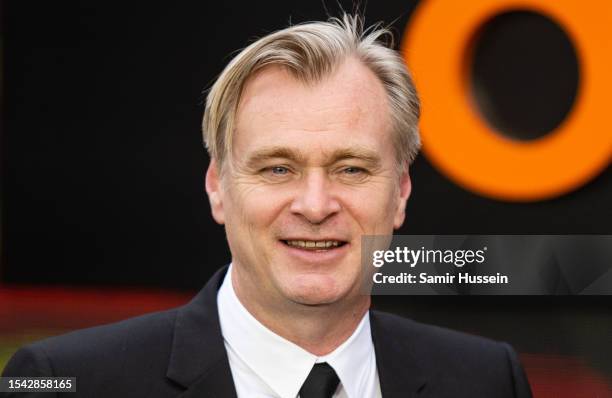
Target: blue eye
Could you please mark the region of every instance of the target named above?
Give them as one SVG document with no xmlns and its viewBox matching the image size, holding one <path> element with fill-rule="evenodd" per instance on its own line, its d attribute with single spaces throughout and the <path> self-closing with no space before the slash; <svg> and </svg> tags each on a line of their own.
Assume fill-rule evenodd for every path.
<svg viewBox="0 0 612 398">
<path fill-rule="evenodd" d="M 358 167 L 348 167 L 343 170 L 344 172 L 345 173 L 350 175 L 353 174 L 358 174 L 363 172 L 364 170 Z"/>
<path fill-rule="evenodd" d="M 288 173 L 289 171 L 286 167 L 280 166 L 275 166 L 270 169 L 270 172 L 271 170 L 272 174 L 279 175 L 284 175 Z"/>
</svg>

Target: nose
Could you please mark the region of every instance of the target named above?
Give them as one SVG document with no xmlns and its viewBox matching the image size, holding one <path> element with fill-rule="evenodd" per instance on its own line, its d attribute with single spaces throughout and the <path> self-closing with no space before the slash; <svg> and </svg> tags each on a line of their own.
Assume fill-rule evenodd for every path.
<svg viewBox="0 0 612 398">
<path fill-rule="evenodd" d="M 301 182 L 296 195 L 290 206 L 290 210 L 294 214 L 303 216 L 306 220 L 313 224 L 320 224 L 330 217 L 339 212 L 341 208 L 340 204 L 333 194 L 331 188 L 329 180 L 324 170 L 313 170 L 306 173 Z"/>
</svg>

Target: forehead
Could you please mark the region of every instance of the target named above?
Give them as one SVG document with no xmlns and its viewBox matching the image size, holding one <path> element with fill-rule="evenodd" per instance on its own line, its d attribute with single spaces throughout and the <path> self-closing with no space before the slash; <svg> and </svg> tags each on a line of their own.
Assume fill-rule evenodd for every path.
<svg viewBox="0 0 612 398">
<path fill-rule="evenodd" d="M 324 143 L 330 149 L 329 145 L 338 147 L 350 143 L 382 150 L 381 145 L 390 145 L 391 126 L 388 102 L 385 90 L 381 82 L 367 67 L 357 60 L 349 58 L 338 67 L 334 73 L 315 83 L 305 83 L 292 76 L 285 68 L 278 66 L 266 67 L 248 80 L 244 88 L 236 116 L 236 129 L 234 139 L 234 151 L 244 154 L 261 146 L 281 145 L 307 149 L 312 145 Z"/>
</svg>

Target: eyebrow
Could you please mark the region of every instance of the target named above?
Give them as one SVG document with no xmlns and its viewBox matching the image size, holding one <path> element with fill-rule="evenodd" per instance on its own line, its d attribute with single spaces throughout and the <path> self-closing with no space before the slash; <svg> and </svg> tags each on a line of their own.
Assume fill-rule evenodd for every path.
<svg viewBox="0 0 612 398">
<path fill-rule="evenodd" d="M 251 166 L 264 162 L 271 159 L 282 158 L 291 160 L 300 163 L 305 163 L 305 158 L 302 154 L 295 150 L 285 147 L 275 146 L 262 148 L 256 151 L 248 158 L 246 163 Z"/>
<path fill-rule="evenodd" d="M 377 152 L 363 147 L 357 146 L 347 148 L 343 148 L 336 150 L 331 153 L 330 160 L 327 164 L 328 165 L 344 160 L 356 159 L 368 163 L 372 166 L 376 167 L 380 166 L 382 161 L 380 156 Z"/>
<path fill-rule="evenodd" d="M 373 167 L 377 167 L 381 165 L 381 157 L 377 152 L 370 149 L 359 146 L 352 146 L 350 147 L 337 149 L 328 154 L 324 154 L 327 159 L 324 165 L 328 166 L 343 160 L 356 159 L 368 163 Z M 303 164 L 307 162 L 306 156 L 300 151 L 290 148 L 278 146 L 273 146 L 260 149 L 254 152 L 246 161 L 247 165 L 251 166 L 255 166 L 268 160 L 281 158 Z"/>
</svg>

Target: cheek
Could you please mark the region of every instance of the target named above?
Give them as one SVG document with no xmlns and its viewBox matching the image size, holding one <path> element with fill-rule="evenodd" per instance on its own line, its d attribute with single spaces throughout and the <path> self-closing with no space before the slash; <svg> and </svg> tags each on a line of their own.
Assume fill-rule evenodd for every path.
<svg viewBox="0 0 612 398">
<path fill-rule="evenodd" d="M 379 184 L 365 189 L 357 189 L 345 192 L 343 196 L 343 201 L 354 213 L 356 218 L 369 225 L 376 224 L 386 223 L 393 217 L 397 201 L 397 190 L 390 184 Z"/>
<path fill-rule="evenodd" d="M 228 216 L 234 226 L 238 226 L 242 231 L 242 233 L 249 233 L 256 239 L 261 238 L 260 234 L 262 229 L 269 229 L 282 210 L 285 202 L 282 193 L 265 187 L 257 186 L 246 184 L 235 184 L 228 194 L 230 204 L 228 210 Z"/>
</svg>

